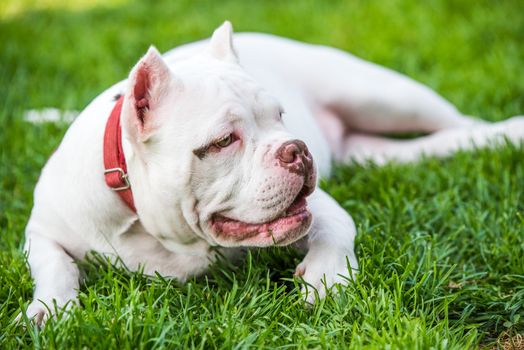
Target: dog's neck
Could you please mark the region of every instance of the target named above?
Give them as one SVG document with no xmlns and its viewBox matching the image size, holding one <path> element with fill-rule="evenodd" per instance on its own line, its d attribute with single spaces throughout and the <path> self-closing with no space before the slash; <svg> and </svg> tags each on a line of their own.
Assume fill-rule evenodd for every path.
<svg viewBox="0 0 524 350">
<path fill-rule="evenodd" d="M 117 193 L 120 197 L 131 210 L 136 213 L 133 195 L 130 183 L 128 178 L 126 161 L 122 145 L 122 133 L 120 119 L 124 98 L 122 95 L 117 101 L 108 119 L 105 130 L 104 137 L 103 155 L 104 163 L 104 174 L 106 183 L 111 189 Z"/>
<path fill-rule="evenodd" d="M 121 125 L 120 120 L 124 98 L 122 95 L 117 101 L 108 119 L 104 135 L 104 145 L 103 149 L 104 157 L 104 172 L 106 183 L 110 189 L 114 191 L 129 208 L 135 213 L 137 213 L 131 185 L 128 175 L 128 168 L 124 149 Z M 177 235 L 155 234 L 153 231 L 152 235 L 156 237 L 167 250 L 186 255 L 207 255 L 209 247 L 206 241 L 201 240 L 196 237 L 192 240 L 179 242 Z"/>
</svg>

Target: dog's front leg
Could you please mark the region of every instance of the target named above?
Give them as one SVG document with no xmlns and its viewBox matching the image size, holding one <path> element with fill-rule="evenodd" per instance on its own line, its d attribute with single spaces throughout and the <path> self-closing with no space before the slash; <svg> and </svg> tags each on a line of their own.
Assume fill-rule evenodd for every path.
<svg viewBox="0 0 524 350">
<path fill-rule="evenodd" d="M 302 290 L 306 301 L 313 304 L 317 297 L 315 289 L 318 293 L 318 298 L 324 298 L 327 289 L 337 283 L 346 284 L 351 277 L 350 268 L 353 273 L 357 273 L 358 265 L 354 250 L 354 239 L 356 235 L 356 230 L 353 220 L 344 209 L 340 207 L 336 201 L 318 187 L 309 199 L 309 207 L 313 215 L 313 223 L 309 233 L 304 242 L 307 248 L 307 254 L 301 263 L 297 266 L 295 275 L 303 278 L 306 283 Z"/>
<path fill-rule="evenodd" d="M 37 325 L 41 325 L 49 316 L 49 312 L 53 313 L 56 312 L 55 307 L 60 308 L 70 305 L 76 301 L 79 284 L 79 271 L 77 266 L 72 259 L 61 246 L 52 240 L 37 234 L 32 233 L 28 233 L 25 249 L 28 254 L 28 260 L 35 285 L 33 300 L 26 310 L 26 314 L 28 318 L 33 320 Z"/>
</svg>

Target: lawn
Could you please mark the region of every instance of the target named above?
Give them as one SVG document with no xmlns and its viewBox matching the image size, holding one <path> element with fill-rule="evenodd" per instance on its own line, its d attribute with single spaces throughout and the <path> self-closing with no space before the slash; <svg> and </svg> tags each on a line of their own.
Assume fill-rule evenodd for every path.
<svg viewBox="0 0 524 350">
<path fill-rule="evenodd" d="M 42 166 L 60 141 L 68 125 L 55 124 L 33 125 L 22 121 L 25 109 L 49 107 L 80 110 L 105 88 L 123 78 L 151 43 L 163 51 L 180 44 L 208 36 L 224 19 L 231 19 L 237 31 L 261 31 L 341 48 L 366 59 L 391 67 L 431 86 L 466 113 L 493 121 L 524 113 L 524 1 L 467 0 L 457 1 L 378 0 L 368 1 L 149 1 L 106 0 L 58 1 L 3 0 L 0 8 L 0 349 L 27 347 L 44 348 L 243 348 L 252 347 L 408 349 L 457 349 L 498 346 L 511 336 L 524 333 L 524 222 L 522 145 L 510 145 L 493 150 L 464 151 L 446 160 L 426 159 L 414 165 L 390 165 L 383 167 L 338 166 L 333 177 L 321 183 L 354 217 L 359 233 L 356 244 L 361 270 L 355 283 L 311 308 L 303 307 L 297 283 L 291 277 L 301 255 L 287 248 L 254 251 L 238 266 L 219 263 L 208 275 L 182 285 L 159 276 L 152 278 L 112 266 L 99 256 L 81 264 L 85 277 L 80 290 L 80 307 L 39 329 L 15 325 L 14 318 L 31 299 L 32 283 L 22 250 L 24 229 L 32 204 L 32 192 Z"/>
</svg>

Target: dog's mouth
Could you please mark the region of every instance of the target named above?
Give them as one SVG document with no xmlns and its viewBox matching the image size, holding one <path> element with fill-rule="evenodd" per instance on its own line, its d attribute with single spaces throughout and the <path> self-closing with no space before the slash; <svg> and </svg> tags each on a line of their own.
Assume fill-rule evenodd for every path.
<svg viewBox="0 0 524 350">
<path fill-rule="evenodd" d="M 312 216 L 307 207 L 307 202 L 306 198 L 313 190 L 305 186 L 287 209 L 283 211 L 281 215 L 270 221 L 263 223 L 249 223 L 229 218 L 219 214 L 215 214 L 211 221 L 212 228 L 218 238 L 227 240 L 232 243 L 242 241 L 243 245 L 256 246 L 266 246 L 274 244 L 283 245 L 289 244 L 300 238 L 305 232 L 311 223 Z"/>
</svg>

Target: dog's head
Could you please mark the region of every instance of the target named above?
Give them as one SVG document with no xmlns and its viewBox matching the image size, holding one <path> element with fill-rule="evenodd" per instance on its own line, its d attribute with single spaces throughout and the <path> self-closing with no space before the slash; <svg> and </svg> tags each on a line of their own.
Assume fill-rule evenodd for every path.
<svg viewBox="0 0 524 350">
<path fill-rule="evenodd" d="M 227 246 L 255 246 L 284 245 L 294 242 L 305 234 L 311 224 L 312 217 L 306 206 L 306 197 L 315 189 L 316 175 L 312 157 L 304 143 L 295 139 L 285 130 L 282 120 L 283 109 L 279 102 L 248 76 L 240 66 L 233 46 L 231 25 L 227 22 L 215 31 L 206 51 L 187 59 L 181 60 L 169 68 L 155 49 L 150 49 L 132 70 L 128 83 L 122 115 L 126 154 L 131 182 L 139 217 L 146 229 L 164 242 L 170 241 L 187 244 L 199 238 L 213 245 Z"/>
</svg>

